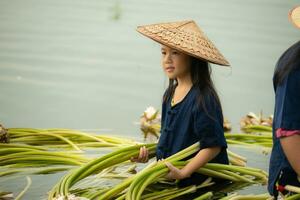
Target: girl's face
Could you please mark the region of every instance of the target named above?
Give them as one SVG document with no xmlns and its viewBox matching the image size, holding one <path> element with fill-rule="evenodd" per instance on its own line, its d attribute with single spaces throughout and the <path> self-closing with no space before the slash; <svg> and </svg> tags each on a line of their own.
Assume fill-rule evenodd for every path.
<svg viewBox="0 0 300 200">
<path fill-rule="evenodd" d="M 164 71 L 170 80 L 171 79 L 184 78 L 184 77 L 189 76 L 190 76 L 190 56 L 187 55 L 177 50 L 164 45 L 163 44 L 161 48 L 162 58 L 162 66 Z"/>
</svg>

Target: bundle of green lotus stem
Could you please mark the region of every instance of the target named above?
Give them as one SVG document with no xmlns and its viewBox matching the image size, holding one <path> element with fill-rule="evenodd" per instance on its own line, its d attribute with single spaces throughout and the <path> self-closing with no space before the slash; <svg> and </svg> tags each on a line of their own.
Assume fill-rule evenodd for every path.
<svg viewBox="0 0 300 200">
<path fill-rule="evenodd" d="M 86 158 L 81 155 L 78 155 L 78 153 L 66 152 L 52 151 L 48 151 L 43 148 L 35 147 L 27 145 L 15 144 L 8 144 L 0 144 L 0 176 L 3 176 L 19 172 L 44 173 L 50 173 L 69 169 L 69 167 L 61 167 L 64 166 L 75 166 L 84 164 L 91 160 L 91 158 Z M 56 166 L 59 165 L 59 167 L 55 167 L 49 168 L 49 166 Z"/>
<path fill-rule="evenodd" d="M 45 146 L 53 148 L 72 148 L 75 150 L 81 151 L 81 148 L 92 147 L 120 147 L 132 145 L 137 143 L 135 141 L 123 138 L 110 136 L 101 135 L 79 131 L 67 129 L 43 129 L 21 128 L 8 128 L 8 133 L 10 136 L 10 143 L 20 143 L 39 146 Z"/>
<path fill-rule="evenodd" d="M 229 180 L 235 182 L 247 182 L 252 183 L 257 182 L 266 183 L 267 179 L 266 173 L 258 169 L 228 165 L 209 163 L 196 171 L 199 173 L 207 176 L 216 178 Z M 126 193 L 126 200 L 135 199 L 140 199 L 143 192 L 148 185 L 154 182 L 159 178 L 164 177 L 168 173 L 168 169 L 162 161 L 161 163 L 157 163 L 157 165 L 150 168 L 142 173 L 137 175 L 134 179 L 130 185 L 128 190 Z M 185 161 L 173 161 L 172 164 L 180 169 L 188 163 Z"/>
<path fill-rule="evenodd" d="M 271 115 L 267 118 L 263 118 L 262 111 L 257 117 L 257 115 L 251 112 L 250 113 L 241 119 L 240 124 L 242 130 L 246 132 L 271 132 L 272 130 L 273 116 Z"/>
<path fill-rule="evenodd" d="M 258 145 L 266 147 L 271 147 L 273 146 L 272 137 L 271 135 L 267 136 L 268 135 L 257 135 L 249 134 L 229 133 L 225 133 L 225 137 L 228 144 L 232 144 L 251 145 Z"/>
<path fill-rule="evenodd" d="M 135 145 L 135 146 L 123 148 L 94 160 L 72 171 L 62 178 L 60 182 L 53 188 L 49 194 L 49 199 L 54 199 L 60 197 L 65 197 L 71 194 L 72 186 L 76 186 L 78 182 L 89 176 L 100 172 L 112 166 L 115 166 L 128 160 L 133 156 L 137 156 L 139 152 L 139 148 L 143 145 Z M 117 185 L 115 187 L 97 192 L 89 196 L 90 199 L 106 199 L 118 197 L 119 198 L 126 197 L 126 199 L 138 199 L 142 197 L 143 193 L 149 185 L 163 178 L 168 171 L 168 169 L 163 162 L 157 162 L 155 161 L 138 173 L 127 178 Z M 229 165 L 213 164 L 211 163 L 198 170 L 199 173 L 209 176 L 219 178 L 230 180 L 236 182 L 246 182 L 250 183 L 259 182 L 263 183 L 266 182 L 267 177 L 266 173 L 261 170 L 247 167 Z M 199 142 L 165 159 L 179 168 L 183 167 L 187 161 L 179 161 L 195 153 L 199 150 Z M 146 145 L 149 150 L 152 158 L 154 155 L 156 145 L 154 144 L 148 144 Z M 243 158 L 235 154 L 235 159 Z M 128 190 L 124 193 L 127 186 Z"/>
<path fill-rule="evenodd" d="M 139 151 L 140 147 L 145 146 L 147 147 L 150 153 L 150 158 L 154 156 L 156 144 L 144 144 L 142 145 L 136 145 L 123 148 L 103 156 L 88 163 L 82 166 L 77 169 L 73 170 L 61 179 L 61 180 L 52 190 L 49 195 L 49 199 L 54 199 L 60 196 L 68 196 L 70 189 L 74 184 L 87 177 L 93 174 L 99 173 L 104 169 L 124 162 L 129 160 L 132 156 L 137 156 Z"/>
</svg>

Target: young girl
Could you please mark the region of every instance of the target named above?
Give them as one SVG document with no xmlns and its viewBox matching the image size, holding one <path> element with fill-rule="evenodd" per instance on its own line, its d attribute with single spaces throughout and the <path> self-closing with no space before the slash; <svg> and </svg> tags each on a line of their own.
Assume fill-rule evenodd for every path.
<svg viewBox="0 0 300 200">
<path fill-rule="evenodd" d="M 213 44 L 203 33 L 194 21 L 180 21 L 182 22 L 165 23 L 141 26 L 137 30 L 144 35 L 162 44 L 161 49 L 162 58 L 161 59 L 163 70 L 169 79 L 169 85 L 163 97 L 161 129 L 161 135 L 157 147 L 156 155 L 157 159 L 164 159 L 180 151 L 197 142 L 200 142 L 200 151 L 194 155 L 187 165 L 181 169 L 176 168 L 170 163 L 166 163 L 170 171 L 166 178 L 180 180 L 181 186 L 200 183 L 204 178 L 194 172 L 209 162 L 228 164 L 228 158 L 226 150 L 227 146 L 223 129 L 223 118 L 221 104 L 210 76 L 211 71 L 208 61 L 220 65 L 230 65 Z M 144 162 L 148 162 L 148 151 L 144 146 L 140 151 L 138 158 L 132 158 L 133 161 Z"/>
<path fill-rule="evenodd" d="M 278 192 L 287 193 L 284 189 L 284 185 L 292 185 L 300 187 L 300 129 L 300 40 L 285 51 L 285 53 L 280 58 L 277 64 L 274 75 L 273 81 L 275 92 L 275 106 L 273 128 L 273 147 L 270 161 L 269 174 L 269 180 L 268 189 L 271 195 L 278 196 Z M 300 29 L 300 6 L 290 11 L 290 18 L 295 25 Z M 292 16 L 299 16 L 295 18 Z"/>
</svg>

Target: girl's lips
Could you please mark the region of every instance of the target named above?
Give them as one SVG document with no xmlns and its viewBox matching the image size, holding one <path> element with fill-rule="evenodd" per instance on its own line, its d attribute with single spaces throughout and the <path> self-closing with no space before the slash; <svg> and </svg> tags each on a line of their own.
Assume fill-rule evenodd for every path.
<svg viewBox="0 0 300 200">
<path fill-rule="evenodd" d="M 171 72 L 175 70 L 175 67 L 168 67 L 165 69 L 167 72 Z"/>
</svg>

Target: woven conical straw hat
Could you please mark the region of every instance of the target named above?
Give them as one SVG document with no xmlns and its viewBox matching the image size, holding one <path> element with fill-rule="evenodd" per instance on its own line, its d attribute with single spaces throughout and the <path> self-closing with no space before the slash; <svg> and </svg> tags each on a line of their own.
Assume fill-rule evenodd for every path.
<svg viewBox="0 0 300 200">
<path fill-rule="evenodd" d="M 188 21 L 184 21 L 165 23 L 154 24 L 141 26 L 138 26 L 137 31 L 146 36 L 162 44 L 178 50 L 195 57 L 213 63 L 226 66 L 229 66 L 229 63 L 210 40 L 204 34 L 194 21 L 190 20 Z"/>
<path fill-rule="evenodd" d="M 289 18 L 294 25 L 298 28 L 300 28 L 300 6 L 298 6 L 296 7 L 291 10 L 290 10 L 289 14 Z"/>
</svg>

